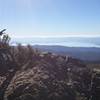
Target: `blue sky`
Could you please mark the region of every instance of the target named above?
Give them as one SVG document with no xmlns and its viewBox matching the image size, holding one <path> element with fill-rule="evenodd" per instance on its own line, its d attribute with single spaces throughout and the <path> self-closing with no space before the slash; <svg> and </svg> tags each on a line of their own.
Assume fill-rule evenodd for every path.
<svg viewBox="0 0 100 100">
<path fill-rule="evenodd" d="M 100 33 L 100 0 L 0 0 L 0 29 L 6 28 L 8 33 L 10 33 L 11 36 L 36 36 L 34 35 L 39 36 L 54 36 L 72 35 L 95 35 L 99 35 Z"/>
</svg>

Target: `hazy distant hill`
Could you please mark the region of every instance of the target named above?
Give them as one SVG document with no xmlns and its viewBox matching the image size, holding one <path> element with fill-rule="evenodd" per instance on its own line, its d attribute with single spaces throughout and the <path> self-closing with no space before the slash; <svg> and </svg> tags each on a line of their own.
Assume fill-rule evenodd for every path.
<svg viewBox="0 0 100 100">
<path fill-rule="evenodd" d="M 34 45 L 36 46 L 32 46 L 39 49 L 43 51 L 47 51 L 52 52 L 63 55 L 69 55 L 76 58 L 80 59 L 86 62 L 92 62 L 95 63 L 93 62 L 99 63 L 100 61 L 100 48 L 91 47 L 87 48 L 89 47 L 72 47 L 58 46 L 54 45 L 56 46 L 41 45 Z"/>
<path fill-rule="evenodd" d="M 16 43 L 20 43 L 24 45 L 30 44 L 32 45 L 36 45 L 33 47 L 37 48 L 41 49 L 39 50 L 54 52 L 60 54 L 66 55 L 66 54 L 74 57 L 85 61 L 88 62 L 94 62 L 92 63 L 97 62 L 95 63 L 100 62 L 100 37 L 85 37 L 79 36 L 81 37 L 33 37 L 27 38 L 29 37 L 23 38 L 13 38 L 11 42 L 11 44 L 15 44 L 16 46 Z"/>
</svg>

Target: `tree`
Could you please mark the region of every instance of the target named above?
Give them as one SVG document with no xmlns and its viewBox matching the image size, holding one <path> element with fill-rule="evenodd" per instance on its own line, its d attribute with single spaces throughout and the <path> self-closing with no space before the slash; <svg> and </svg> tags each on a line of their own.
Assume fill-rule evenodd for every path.
<svg viewBox="0 0 100 100">
<path fill-rule="evenodd" d="M 1 31 L 0 34 L 0 75 L 6 76 L 6 80 L 4 80 L 0 87 L 0 100 L 3 100 L 5 91 L 7 88 L 14 75 L 16 71 L 16 68 L 17 64 L 16 64 L 10 51 L 10 47 L 11 47 L 9 44 L 10 40 L 10 36 L 9 38 L 8 34 L 4 33 L 5 29 Z M 13 68 L 14 70 L 14 71 L 10 73 L 9 70 L 9 69 Z"/>
</svg>

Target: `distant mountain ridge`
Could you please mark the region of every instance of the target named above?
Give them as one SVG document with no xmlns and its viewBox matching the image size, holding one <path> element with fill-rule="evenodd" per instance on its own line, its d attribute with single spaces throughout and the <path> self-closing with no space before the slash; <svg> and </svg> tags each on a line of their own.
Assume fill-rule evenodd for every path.
<svg viewBox="0 0 100 100">
<path fill-rule="evenodd" d="M 52 52 L 63 55 L 68 55 L 73 57 L 76 58 L 80 59 L 86 62 L 100 63 L 100 48 L 92 47 L 70 47 L 60 46 L 54 45 L 56 46 L 51 45 L 53 46 L 43 45 L 36 45 L 32 47 L 42 50 L 43 51 L 45 51 Z"/>
</svg>

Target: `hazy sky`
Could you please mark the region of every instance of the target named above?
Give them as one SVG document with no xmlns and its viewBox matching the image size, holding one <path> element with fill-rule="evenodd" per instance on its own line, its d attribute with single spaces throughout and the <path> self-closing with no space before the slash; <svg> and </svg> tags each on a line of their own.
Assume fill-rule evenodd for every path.
<svg viewBox="0 0 100 100">
<path fill-rule="evenodd" d="M 16 36 L 31 36 L 38 35 L 42 36 L 43 35 L 47 36 L 52 35 L 56 36 L 58 35 L 77 34 L 91 35 L 100 34 L 100 0 L 0 0 L 0 29 L 7 28 L 7 32 L 12 34 Z"/>
</svg>

